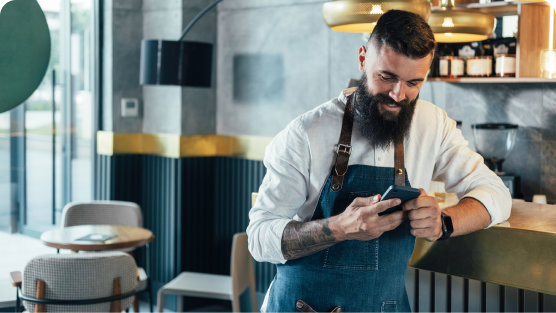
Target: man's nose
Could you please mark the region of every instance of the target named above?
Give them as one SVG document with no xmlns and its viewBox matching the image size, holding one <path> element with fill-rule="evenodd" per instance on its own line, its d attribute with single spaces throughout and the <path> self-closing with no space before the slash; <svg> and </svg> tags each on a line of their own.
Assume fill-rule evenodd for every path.
<svg viewBox="0 0 556 313">
<path fill-rule="evenodd" d="M 403 85 L 401 81 L 398 81 L 397 83 L 393 85 L 392 89 L 390 90 L 389 95 L 394 101 L 399 102 L 405 99 L 405 94 Z"/>
</svg>

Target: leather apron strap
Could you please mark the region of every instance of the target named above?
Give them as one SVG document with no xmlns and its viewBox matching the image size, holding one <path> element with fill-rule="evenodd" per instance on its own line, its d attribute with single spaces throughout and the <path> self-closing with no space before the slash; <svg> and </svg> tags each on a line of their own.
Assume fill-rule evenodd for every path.
<svg viewBox="0 0 556 313">
<path fill-rule="evenodd" d="M 351 152 L 351 139 L 353 123 L 353 102 L 354 92 L 348 96 L 343 117 L 342 126 L 339 141 L 336 150 L 336 157 L 333 175 L 330 187 L 332 191 L 336 192 L 342 190 L 344 176 L 348 168 L 349 159 Z"/>
<path fill-rule="evenodd" d="M 403 140 L 395 143 L 394 160 L 394 184 L 398 186 L 405 186 L 405 176 L 406 176 L 405 172 L 404 155 L 404 151 Z"/>
<path fill-rule="evenodd" d="M 331 190 L 336 192 L 342 189 L 344 177 L 348 168 L 349 158 L 351 154 L 351 139 L 353 124 L 353 101 L 354 93 L 353 93 L 347 97 L 347 98 L 340 136 L 336 150 L 336 156 L 334 168 L 331 185 L 330 186 Z M 403 141 L 395 142 L 394 159 L 394 184 L 400 186 L 405 186 L 405 179 L 404 150 Z"/>
</svg>

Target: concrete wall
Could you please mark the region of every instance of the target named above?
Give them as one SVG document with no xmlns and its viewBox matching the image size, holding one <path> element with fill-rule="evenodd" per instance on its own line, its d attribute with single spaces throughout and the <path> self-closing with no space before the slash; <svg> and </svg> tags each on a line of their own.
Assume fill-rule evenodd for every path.
<svg viewBox="0 0 556 313">
<path fill-rule="evenodd" d="M 144 104 L 143 133 L 168 133 L 185 135 L 200 134 L 215 134 L 216 130 L 215 70 L 213 69 L 213 82 L 211 88 L 201 88 L 170 86 L 143 86 Z M 167 1 L 143 0 L 143 33 L 145 39 L 155 39 L 178 40 L 188 22 L 192 20 L 197 13 L 213 1 L 206 0 L 171 0 Z M 216 10 L 211 10 L 197 22 L 184 39 L 188 41 L 194 41 L 216 43 Z M 212 55 L 217 55 L 215 49 Z M 213 68 L 217 63 L 213 61 Z"/>
<path fill-rule="evenodd" d="M 277 0 L 253 1 L 222 1 L 219 6 L 218 17 L 218 47 L 217 132 L 224 134 L 247 134 L 272 136 L 285 126 L 292 118 L 339 94 L 340 90 L 346 87 L 350 78 L 359 78 L 360 74 L 357 68 L 357 54 L 359 46 L 364 43 L 359 34 L 338 33 L 330 30 L 323 21 L 321 8 L 324 1 L 306 0 L 291 1 Z"/>
<path fill-rule="evenodd" d="M 503 165 L 504 171 L 520 176 L 522 181 L 522 191 L 526 199 L 530 201 L 533 194 L 546 194 L 550 203 L 556 203 L 556 84 L 542 84 L 538 83 L 518 84 L 450 84 L 441 82 L 425 83 L 421 93 L 421 98 L 428 100 L 445 109 L 452 118 L 462 121 L 462 130 L 465 138 L 470 142 L 470 146 L 474 149 L 473 135 L 470 124 L 491 122 L 498 123 L 511 123 L 520 125 L 516 142 L 513 150 Z"/>
<path fill-rule="evenodd" d="M 361 35 L 331 31 L 323 22 L 321 10 L 324 0 L 225 0 L 200 20 L 185 39 L 215 43 L 213 81 L 213 88 L 196 88 L 169 86 L 138 86 L 140 39 L 145 38 L 178 39 L 185 24 L 213 0 L 117 0 L 105 1 L 104 107 L 104 129 L 119 132 L 169 133 L 186 135 L 199 134 L 252 135 L 273 136 L 298 115 L 339 94 L 351 78 L 358 79 L 357 52 L 363 41 Z M 556 132 L 553 126 L 556 121 L 556 84 L 465 84 L 425 83 L 420 97 L 445 108 L 450 116 L 463 122 L 463 133 L 473 146 L 470 124 L 484 122 L 508 122 L 520 125 L 520 132 L 514 150 L 504 164 L 505 170 L 521 176 L 524 195 L 529 199 L 534 193 L 546 193 L 550 202 L 556 202 L 556 165 L 553 161 L 556 154 Z M 142 115 L 138 118 L 120 118 L 120 97 L 136 97 L 142 100 Z"/>
<path fill-rule="evenodd" d="M 104 20 L 103 87 L 104 91 L 103 106 L 103 130 L 122 132 L 166 133 L 183 135 L 196 134 L 216 134 L 216 101 L 215 70 L 213 70 L 213 81 L 212 88 L 197 88 L 173 86 L 139 86 L 140 47 L 142 39 L 157 39 L 178 40 L 186 24 L 212 0 L 170 0 L 166 1 L 146 0 L 106 0 L 104 4 Z M 216 9 L 204 16 L 184 39 L 194 41 L 216 43 Z M 138 98 L 140 105 L 140 113 L 138 117 L 121 117 L 121 98 Z M 212 65 L 216 69 L 216 61 Z"/>
<path fill-rule="evenodd" d="M 142 116 L 121 118 L 121 98 L 136 98 L 142 101 L 142 92 L 139 83 L 139 72 L 140 44 L 143 35 L 142 30 L 138 25 L 142 24 L 143 18 L 141 1 L 133 0 L 109 0 L 104 2 L 104 26 L 103 75 L 103 129 L 116 132 L 140 132 L 142 128 Z"/>
</svg>

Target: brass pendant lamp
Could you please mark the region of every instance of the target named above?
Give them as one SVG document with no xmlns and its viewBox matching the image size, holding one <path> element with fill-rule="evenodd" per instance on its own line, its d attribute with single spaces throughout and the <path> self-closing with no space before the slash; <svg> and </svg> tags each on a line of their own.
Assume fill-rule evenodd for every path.
<svg viewBox="0 0 556 313">
<path fill-rule="evenodd" d="M 323 17 L 326 23 L 332 30 L 344 32 L 363 33 L 371 33 L 379 17 L 384 13 L 392 9 L 409 11 L 417 14 L 421 16 L 426 20 L 429 16 L 431 11 L 431 4 L 426 0 L 385 0 L 381 1 L 377 0 L 373 1 L 365 0 L 331 0 L 323 4 Z"/>
<path fill-rule="evenodd" d="M 444 43 L 467 42 L 486 40 L 493 31 L 495 26 L 495 17 L 491 15 L 468 9 L 458 8 L 454 8 L 453 0 L 442 0 L 442 7 L 433 10 L 429 18 L 428 22 L 434 34 L 436 41 Z"/>
</svg>

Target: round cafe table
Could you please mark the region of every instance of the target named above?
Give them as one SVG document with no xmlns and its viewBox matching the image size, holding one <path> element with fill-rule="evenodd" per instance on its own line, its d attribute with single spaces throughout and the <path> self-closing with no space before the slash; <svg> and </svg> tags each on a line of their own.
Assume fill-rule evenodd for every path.
<svg viewBox="0 0 556 313">
<path fill-rule="evenodd" d="M 154 236 L 150 230 L 139 227 L 112 225 L 79 225 L 49 230 L 43 233 L 40 238 L 45 245 L 59 249 L 67 249 L 75 251 L 101 251 L 134 248 L 147 245 L 154 240 Z"/>
<path fill-rule="evenodd" d="M 79 225 L 53 229 L 46 231 L 41 234 L 40 240 L 46 245 L 58 249 L 68 249 L 75 252 L 80 251 L 97 251 L 116 250 L 141 247 L 146 245 L 146 254 L 145 265 L 147 277 L 151 271 L 150 264 L 150 260 L 149 243 L 153 241 L 155 237 L 150 230 L 140 227 L 113 225 Z M 150 278 L 146 281 L 149 289 L 149 294 L 150 312 L 153 312 L 152 303 L 152 298 Z"/>
</svg>

